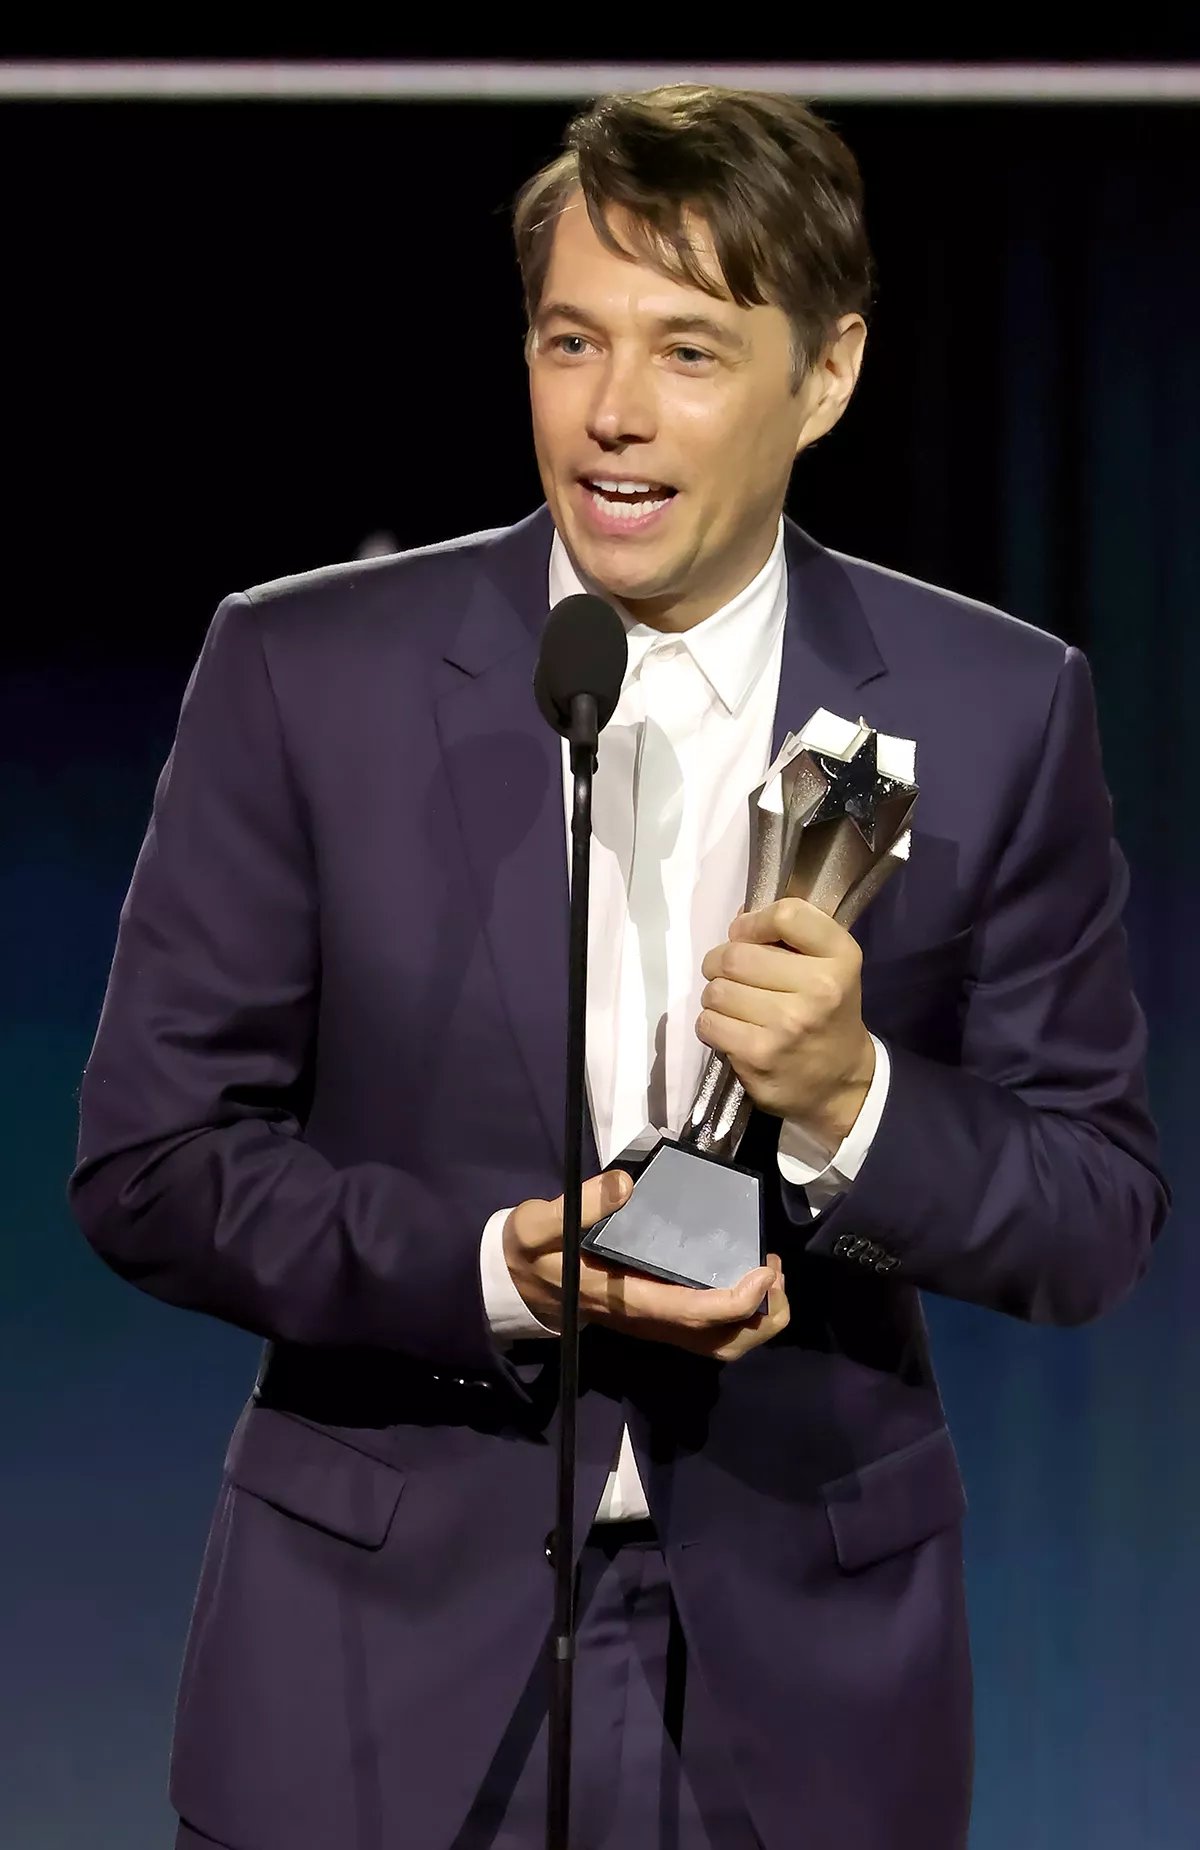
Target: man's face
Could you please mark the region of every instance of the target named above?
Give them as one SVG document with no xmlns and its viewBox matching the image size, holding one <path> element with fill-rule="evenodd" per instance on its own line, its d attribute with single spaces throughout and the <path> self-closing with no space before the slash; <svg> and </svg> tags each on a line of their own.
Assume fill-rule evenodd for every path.
<svg viewBox="0 0 1200 1850">
<path fill-rule="evenodd" d="M 548 271 L 528 350 L 533 428 L 543 488 L 558 531 L 580 572 L 647 622 L 677 631 L 702 620 L 738 593 L 765 563 L 772 546 L 796 452 L 835 422 L 854 380 L 839 401 L 838 374 L 820 366 L 794 391 L 791 332 L 787 316 L 775 306 L 741 307 L 725 297 L 716 298 L 603 246 L 577 196 L 558 219 Z M 706 230 L 698 223 L 692 232 L 713 276 L 719 273 Z"/>
</svg>

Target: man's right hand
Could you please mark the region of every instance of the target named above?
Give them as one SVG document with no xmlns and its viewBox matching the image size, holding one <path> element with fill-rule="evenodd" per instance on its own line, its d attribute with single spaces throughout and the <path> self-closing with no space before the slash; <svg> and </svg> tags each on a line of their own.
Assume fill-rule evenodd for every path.
<svg viewBox="0 0 1200 1850">
<path fill-rule="evenodd" d="M 780 1258 L 769 1254 L 767 1265 L 753 1270 L 730 1288 L 703 1288 L 675 1285 L 635 1272 L 612 1269 L 582 1253 L 580 1273 L 580 1322 L 609 1324 L 633 1336 L 667 1343 L 723 1361 L 732 1361 L 775 1336 L 787 1327 L 790 1316 Z M 553 1200 L 529 1199 L 510 1212 L 503 1233 L 503 1253 L 517 1290 L 532 1313 L 551 1330 L 561 1328 L 563 1198 Z M 585 1182 L 582 1193 L 582 1228 L 586 1230 L 624 1204 L 633 1186 L 625 1171 L 612 1170 Z M 759 1310 L 765 1296 L 768 1309 Z"/>
</svg>

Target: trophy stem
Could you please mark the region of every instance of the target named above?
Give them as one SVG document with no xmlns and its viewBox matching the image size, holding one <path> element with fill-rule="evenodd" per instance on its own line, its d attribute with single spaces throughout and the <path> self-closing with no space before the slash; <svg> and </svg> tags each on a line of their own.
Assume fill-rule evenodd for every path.
<svg viewBox="0 0 1200 1850">
<path fill-rule="evenodd" d="M 728 1058 L 713 1052 L 706 1063 L 688 1120 L 681 1131 L 678 1141 L 685 1147 L 732 1162 L 748 1125 L 753 1107 L 744 1087 L 733 1071 Z"/>
</svg>

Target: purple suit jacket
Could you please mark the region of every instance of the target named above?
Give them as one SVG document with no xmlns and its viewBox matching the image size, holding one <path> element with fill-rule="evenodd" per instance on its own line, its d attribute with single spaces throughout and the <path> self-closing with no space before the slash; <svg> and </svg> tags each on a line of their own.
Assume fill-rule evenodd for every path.
<svg viewBox="0 0 1200 1850">
<path fill-rule="evenodd" d="M 543 1543 L 552 1519 L 557 1352 L 549 1342 L 496 1351 L 481 1302 L 477 1249 L 496 1207 L 560 1192 L 568 902 L 559 749 L 530 695 L 552 528 L 544 509 L 512 529 L 266 585 L 221 605 L 194 671 L 126 904 L 97 1040 L 85 1077 L 73 1209 L 95 1250 L 142 1289 L 267 1338 L 259 1382 L 235 1429 L 203 1566 L 178 1694 L 171 1794 L 193 1824 L 242 1850 L 354 1850 L 450 1844 L 527 1681 L 541 1676 L 552 1589 Z M 749 1804 L 768 1850 L 948 1850 L 965 1842 L 971 1766 L 971 1680 L 962 1583 L 962 1484 L 928 1354 L 918 1290 L 931 1289 L 1039 1322 L 1080 1323 L 1118 1302 L 1142 1273 L 1167 1204 L 1142 1082 L 1144 1022 L 1131 993 L 1121 916 L 1127 873 L 1113 843 L 1086 662 L 1055 639 L 993 611 L 822 548 L 788 524 L 789 601 L 775 743 L 821 706 L 917 741 L 921 793 L 912 858 L 863 920 L 865 1018 L 892 1054 L 891 1098 L 855 1186 L 818 1221 L 776 1172 L 776 1122 L 756 1113 L 741 1154 L 767 1178 L 769 1243 L 783 1255 L 794 1314 L 785 1334 L 728 1368 L 590 1326 L 583 1337 L 578 1532 L 586 1529 L 627 1420 L 695 1663 L 721 1705 Z"/>
</svg>

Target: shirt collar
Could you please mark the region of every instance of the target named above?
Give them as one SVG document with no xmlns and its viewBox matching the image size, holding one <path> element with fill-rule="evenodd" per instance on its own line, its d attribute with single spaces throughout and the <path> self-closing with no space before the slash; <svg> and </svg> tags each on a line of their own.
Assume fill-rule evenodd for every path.
<svg viewBox="0 0 1200 1850">
<path fill-rule="evenodd" d="M 767 664 L 786 614 L 787 580 L 783 522 L 781 518 L 773 550 L 759 573 L 736 597 L 712 615 L 672 640 L 683 642 L 715 693 L 730 712 L 737 712 Z M 594 590 L 614 606 L 625 626 L 629 648 L 628 677 L 655 642 L 664 640 L 663 633 L 637 621 L 614 599 L 586 582 L 577 572 L 556 530 L 549 561 L 549 599 L 551 608 L 566 596 Z"/>
</svg>

